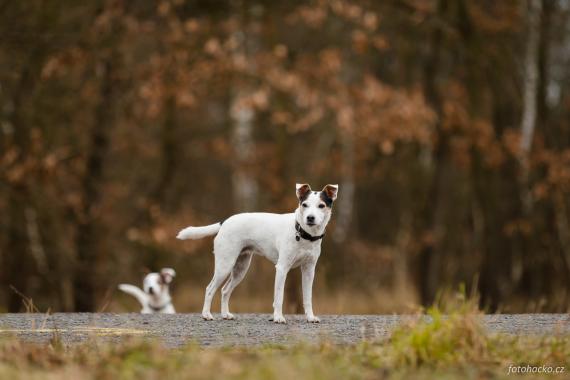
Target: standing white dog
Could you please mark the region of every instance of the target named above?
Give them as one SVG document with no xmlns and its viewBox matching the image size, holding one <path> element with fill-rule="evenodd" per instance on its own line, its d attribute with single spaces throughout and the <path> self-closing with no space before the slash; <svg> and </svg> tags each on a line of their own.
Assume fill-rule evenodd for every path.
<svg viewBox="0 0 570 380">
<path fill-rule="evenodd" d="M 326 185 L 321 192 L 311 191 L 309 184 L 296 184 L 296 190 L 299 205 L 294 213 L 284 214 L 260 213 L 244 213 L 235 215 L 222 222 L 202 227 L 188 227 L 179 232 L 177 239 L 197 239 L 217 234 L 214 242 L 215 270 L 213 278 L 206 289 L 202 317 L 206 320 L 214 320 L 210 310 L 213 296 L 222 283 L 226 281 L 222 289 L 221 304 L 222 319 L 235 319 L 229 310 L 229 300 L 234 289 L 243 279 L 249 267 L 253 253 L 266 257 L 275 264 L 276 271 L 273 306 L 274 310 L 273 321 L 277 323 L 286 323 L 282 310 L 284 287 L 287 274 L 291 268 L 301 267 L 302 274 L 303 303 L 307 320 L 314 323 L 321 322 L 313 313 L 312 304 L 312 288 L 316 264 L 321 252 L 321 240 L 331 216 L 333 203 L 337 197 L 338 185 Z"/>
<path fill-rule="evenodd" d="M 142 306 L 141 314 L 161 313 L 174 315 L 175 311 L 169 291 L 169 286 L 176 274 L 174 270 L 170 268 L 164 268 L 158 273 L 150 273 L 146 275 L 143 281 L 143 290 L 136 286 L 127 284 L 121 284 L 117 287 L 124 292 L 133 296 L 137 299 Z"/>
</svg>

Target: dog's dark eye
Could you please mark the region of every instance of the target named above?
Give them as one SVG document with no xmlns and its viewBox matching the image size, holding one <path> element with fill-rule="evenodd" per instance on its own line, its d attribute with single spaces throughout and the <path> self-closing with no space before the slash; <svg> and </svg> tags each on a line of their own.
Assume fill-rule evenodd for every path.
<svg viewBox="0 0 570 380">
<path fill-rule="evenodd" d="M 305 203 L 302 203 L 302 206 L 306 208 L 309 206 Z"/>
<path fill-rule="evenodd" d="M 319 204 L 319 206 L 318 207 L 322 209 L 323 208 L 326 206 L 323 204 Z"/>
</svg>

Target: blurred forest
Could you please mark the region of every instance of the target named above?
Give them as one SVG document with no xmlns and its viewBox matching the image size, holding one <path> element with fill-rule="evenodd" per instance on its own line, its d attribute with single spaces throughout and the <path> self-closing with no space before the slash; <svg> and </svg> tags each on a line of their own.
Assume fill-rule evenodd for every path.
<svg viewBox="0 0 570 380">
<path fill-rule="evenodd" d="M 182 0 L 140 1 L 0 0 L 0 311 L 24 311 L 22 296 L 30 297 L 41 311 L 139 311 L 136 301 L 116 291 L 117 282 L 141 283 L 144 271 L 172 265 L 177 271 L 172 297 L 179 312 L 198 312 L 214 267 L 210 239 L 184 243 L 174 239 L 179 228 L 215 222 L 241 211 L 291 212 L 296 206 L 295 182 L 306 182 L 319 189 L 327 183 L 339 183 L 340 189 L 317 270 L 314 299 L 317 313 L 389 313 L 432 302 L 440 290 L 464 284 L 480 293 L 482 305 L 490 311 L 568 311 L 570 301 L 570 0 L 471 1 L 461 0 L 310 1 Z M 232 304 L 237 312 L 271 311 L 274 268 L 264 259 L 256 259 L 244 283 L 237 289 Z M 286 312 L 300 311 L 300 276 L 293 272 L 287 283 Z"/>
</svg>

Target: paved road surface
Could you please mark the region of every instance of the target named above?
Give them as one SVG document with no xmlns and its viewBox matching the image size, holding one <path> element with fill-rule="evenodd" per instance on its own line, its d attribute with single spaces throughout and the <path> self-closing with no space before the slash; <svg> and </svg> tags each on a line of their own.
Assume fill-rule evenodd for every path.
<svg viewBox="0 0 570 380">
<path fill-rule="evenodd" d="M 302 340 L 313 342 L 325 340 L 341 343 L 355 343 L 365 339 L 376 339 L 388 336 L 390 329 L 410 316 L 388 315 L 322 315 L 320 324 L 307 324 L 302 316 L 286 316 L 288 323 L 284 325 L 277 325 L 269 321 L 270 314 L 238 314 L 235 321 L 220 320 L 218 314 L 215 321 L 203 321 L 199 314 L 156 315 L 93 313 L 57 313 L 52 315 L 34 314 L 0 314 L 0 337 L 15 335 L 25 340 L 40 342 L 48 341 L 56 334 L 67 344 L 83 342 L 94 338 L 106 340 L 117 341 L 130 336 L 161 339 L 167 347 L 177 347 L 193 342 L 206 346 L 225 345 L 287 344 Z M 570 334 L 570 314 L 521 314 L 519 315 L 489 315 L 483 320 L 490 331 L 514 334 Z"/>
</svg>

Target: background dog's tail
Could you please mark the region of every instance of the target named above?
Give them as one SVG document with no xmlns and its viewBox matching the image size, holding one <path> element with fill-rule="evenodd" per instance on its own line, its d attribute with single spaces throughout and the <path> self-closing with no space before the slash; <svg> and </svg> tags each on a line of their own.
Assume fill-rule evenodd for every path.
<svg viewBox="0 0 570 380">
<path fill-rule="evenodd" d="M 133 285 L 127 284 L 119 284 L 118 288 L 122 291 L 135 297 L 143 307 L 144 307 L 147 302 L 148 295 L 147 297 L 147 295 L 144 291 L 137 287 Z"/>
<path fill-rule="evenodd" d="M 217 223 L 211 225 L 199 227 L 194 227 L 190 226 L 180 231 L 177 236 L 177 239 L 183 240 L 190 239 L 199 239 L 204 237 L 213 235 L 217 234 L 221 227 L 221 223 Z"/>
</svg>

